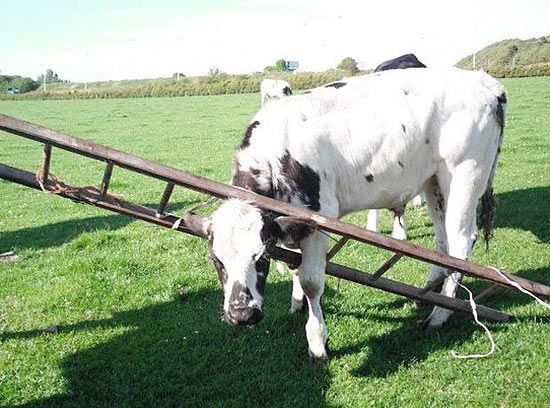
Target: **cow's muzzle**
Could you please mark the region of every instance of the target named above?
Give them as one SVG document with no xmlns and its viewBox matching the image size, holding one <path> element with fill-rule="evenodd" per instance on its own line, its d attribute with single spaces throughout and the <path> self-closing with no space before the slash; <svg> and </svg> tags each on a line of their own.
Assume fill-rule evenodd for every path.
<svg viewBox="0 0 550 408">
<path fill-rule="evenodd" d="M 233 325 L 252 325 L 257 323 L 262 320 L 263 314 L 262 310 L 256 307 L 230 307 L 228 311 L 225 314 L 225 320 L 229 323 Z"/>
</svg>

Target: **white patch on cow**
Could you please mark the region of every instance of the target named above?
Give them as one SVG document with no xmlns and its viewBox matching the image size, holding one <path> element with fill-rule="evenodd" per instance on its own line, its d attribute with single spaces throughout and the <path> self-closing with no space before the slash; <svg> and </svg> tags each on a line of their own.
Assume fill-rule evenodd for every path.
<svg viewBox="0 0 550 408">
<path fill-rule="evenodd" d="M 227 281 L 224 288 L 224 310 L 228 311 L 231 291 L 235 283 L 239 283 L 243 286 L 248 288 L 254 300 L 249 304 L 250 308 L 254 306 L 261 308 L 263 298 L 258 292 L 256 287 L 257 277 L 255 266 L 256 261 L 264 254 L 266 248 L 261 239 L 261 231 L 263 227 L 263 222 L 260 210 L 249 203 L 239 200 L 231 199 L 224 202 L 211 216 L 211 227 L 214 232 L 212 247 L 214 254 L 224 265 L 227 273 Z"/>
</svg>

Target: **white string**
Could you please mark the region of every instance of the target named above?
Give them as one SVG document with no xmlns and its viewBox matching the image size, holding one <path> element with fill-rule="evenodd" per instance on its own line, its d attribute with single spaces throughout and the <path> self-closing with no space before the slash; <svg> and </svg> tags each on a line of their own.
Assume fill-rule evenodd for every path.
<svg viewBox="0 0 550 408">
<path fill-rule="evenodd" d="M 510 279 L 504 274 L 499 270 L 496 268 L 492 267 L 488 267 L 493 270 L 499 274 L 502 277 L 510 284 L 522 292 L 530 296 L 536 300 L 539 304 L 546 308 L 550 309 L 550 305 L 547 303 L 543 301 L 536 296 L 525 289 L 520 285 L 516 282 L 515 282 Z"/>
<path fill-rule="evenodd" d="M 453 349 L 451 352 L 452 357 L 460 359 L 477 358 L 484 358 L 493 354 L 495 349 L 495 342 L 488 328 L 484 324 L 479 321 L 477 313 L 477 308 L 471 291 L 455 279 L 453 275 L 451 275 L 452 278 L 459 286 L 467 291 L 469 295 L 469 302 L 472 309 L 472 313 L 477 324 L 483 328 L 487 334 L 491 343 L 491 350 L 485 354 L 463 355 L 459 355 Z M 496 272 L 511 285 L 520 291 L 532 297 L 542 306 L 550 309 L 550 305 L 522 287 L 522 286 L 508 278 L 508 277 L 495 267 L 488 267 Z"/>
<path fill-rule="evenodd" d="M 480 358 L 484 358 L 489 356 L 493 354 L 495 350 L 495 343 L 491 333 L 487 327 L 478 319 L 477 308 L 475 301 L 474 301 L 472 292 L 465 286 L 458 282 L 451 273 L 451 276 L 455 283 L 457 283 L 459 286 L 467 291 L 469 296 L 469 301 L 472 311 L 473 316 L 476 323 L 484 329 L 488 336 L 491 343 L 491 348 L 489 352 L 485 354 L 460 355 L 453 350 L 450 351 L 452 357 L 459 359 Z"/>
</svg>

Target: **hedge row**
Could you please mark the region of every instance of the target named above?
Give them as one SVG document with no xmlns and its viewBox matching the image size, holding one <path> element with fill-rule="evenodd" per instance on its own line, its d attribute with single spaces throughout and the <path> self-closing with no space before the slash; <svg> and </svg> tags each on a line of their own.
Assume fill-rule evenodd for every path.
<svg viewBox="0 0 550 408">
<path fill-rule="evenodd" d="M 540 63 L 536 64 L 517 66 L 514 67 L 510 66 L 505 66 L 491 67 L 487 69 L 487 72 L 493 76 L 499 78 L 514 78 L 523 77 L 546 76 L 550 76 L 550 63 Z"/>
<path fill-rule="evenodd" d="M 255 93 L 260 91 L 261 81 L 265 78 L 274 78 L 283 79 L 289 82 L 294 90 L 301 90 L 314 88 L 330 82 L 339 80 L 350 73 L 340 70 L 333 70 L 320 73 L 274 73 L 270 75 L 231 75 L 223 74 L 192 78 L 183 78 L 179 81 L 172 79 L 166 79 L 135 81 L 107 82 L 87 85 L 87 91 L 82 84 L 69 84 L 65 86 L 51 87 L 46 93 L 40 89 L 34 92 L 18 95 L 2 95 L 2 99 L 64 99 L 99 98 L 150 97 L 179 96 L 211 95 L 245 93 Z"/>
<path fill-rule="evenodd" d="M 314 88 L 350 75 L 350 71 L 336 70 L 331 70 L 319 73 L 286 73 L 282 72 L 265 75 L 232 75 L 222 74 L 189 78 L 185 77 L 178 81 L 174 79 L 140 80 L 92 83 L 85 90 L 83 84 L 67 83 L 49 87 L 47 93 L 39 89 L 35 91 L 17 95 L 0 94 L 0 99 L 78 99 L 101 98 L 154 97 L 209 95 L 246 93 L 256 93 L 260 91 L 261 81 L 265 78 L 274 78 L 283 79 L 289 82 L 294 90 L 302 90 Z M 495 77 L 500 78 L 541 76 L 550 76 L 550 63 L 541 63 L 526 66 L 506 67 L 491 67 L 486 71 Z M 357 74 L 359 75 L 368 73 L 368 71 L 363 71 Z"/>
</svg>

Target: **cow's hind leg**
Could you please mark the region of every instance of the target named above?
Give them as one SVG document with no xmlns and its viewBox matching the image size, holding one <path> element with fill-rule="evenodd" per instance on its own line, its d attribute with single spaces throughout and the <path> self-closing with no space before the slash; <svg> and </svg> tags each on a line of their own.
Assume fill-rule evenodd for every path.
<svg viewBox="0 0 550 408">
<path fill-rule="evenodd" d="M 371 231 L 378 232 L 380 231 L 379 227 L 380 217 L 379 210 L 375 209 L 373 209 L 368 211 L 367 218 L 367 222 L 366 229 Z"/>
<path fill-rule="evenodd" d="M 394 210 L 394 220 L 393 224 L 392 237 L 396 239 L 403 240 L 407 239 L 406 225 L 405 212 L 405 208 L 397 210 Z"/>
<path fill-rule="evenodd" d="M 424 193 L 428 209 L 434 226 L 436 242 L 436 250 L 447 255 L 448 252 L 447 241 L 447 236 L 445 228 L 445 220 L 446 206 L 448 195 L 448 191 L 444 192 L 442 189 L 436 176 L 434 176 L 424 185 Z M 446 268 L 437 265 L 433 265 L 430 275 L 425 285 L 428 286 L 442 275 L 447 273 Z"/>
<path fill-rule="evenodd" d="M 476 213 L 477 201 L 482 189 L 482 183 L 474 177 L 478 173 L 475 168 L 468 163 L 464 163 L 453 170 L 445 212 L 445 231 L 447 236 L 448 254 L 461 259 L 468 259 L 477 238 Z M 436 306 L 426 321 L 428 329 L 438 329 L 445 323 L 452 314 L 451 310 Z M 454 272 L 444 281 L 441 294 L 451 297 L 455 297 L 462 277 L 462 273 Z"/>
<path fill-rule="evenodd" d="M 327 359 L 326 343 L 328 336 L 321 306 L 321 297 L 324 291 L 325 277 L 326 257 L 329 241 L 329 237 L 319 232 L 316 232 L 301 241 L 302 261 L 298 271 L 299 282 L 303 290 L 308 301 L 309 311 L 309 315 L 306 327 L 306 332 L 309 348 L 309 357 L 311 362 L 318 363 L 324 363 Z"/>
</svg>

